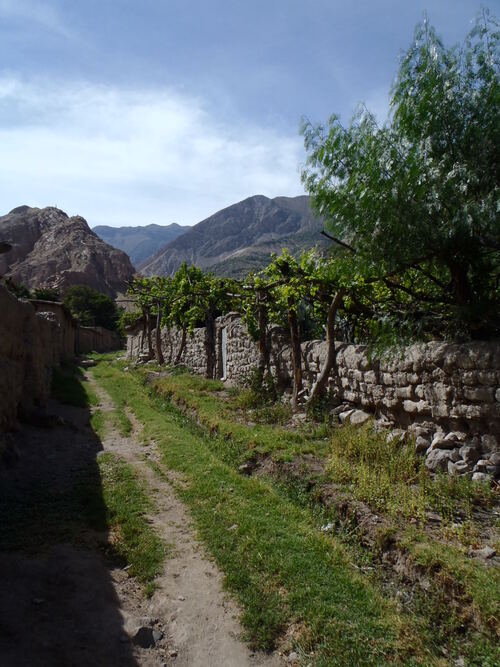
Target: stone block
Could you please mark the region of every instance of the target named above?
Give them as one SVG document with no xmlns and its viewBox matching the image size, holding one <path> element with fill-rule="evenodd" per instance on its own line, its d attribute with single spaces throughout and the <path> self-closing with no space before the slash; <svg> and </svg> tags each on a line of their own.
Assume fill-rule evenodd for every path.
<svg viewBox="0 0 500 667">
<path fill-rule="evenodd" d="M 403 407 L 404 411 L 410 414 L 421 414 L 426 412 L 430 412 L 430 406 L 425 400 L 421 400 L 417 402 L 409 400 L 405 400 L 403 403 Z"/>
<path fill-rule="evenodd" d="M 493 402 L 494 398 L 494 389 L 491 387 L 486 387 L 482 386 L 480 387 L 464 387 L 463 392 L 464 398 L 469 401 L 482 402 Z"/>
</svg>

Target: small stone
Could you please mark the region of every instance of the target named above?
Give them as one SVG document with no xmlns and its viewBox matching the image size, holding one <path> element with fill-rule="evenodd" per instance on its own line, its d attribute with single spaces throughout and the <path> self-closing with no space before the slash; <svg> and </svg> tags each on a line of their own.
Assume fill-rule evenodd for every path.
<svg viewBox="0 0 500 667">
<path fill-rule="evenodd" d="M 472 552 L 474 556 L 485 560 L 493 558 L 496 554 L 496 550 L 490 546 L 486 546 L 481 549 L 475 550 Z"/>
<path fill-rule="evenodd" d="M 178 653 L 179 652 L 175 649 L 171 649 L 169 652 L 169 657 L 173 658 L 177 657 Z"/>
<path fill-rule="evenodd" d="M 354 410 L 349 418 L 349 422 L 353 425 L 360 425 L 371 419 L 372 415 L 362 410 Z"/>
<path fill-rule="evenodd" d="M 394 429 L 387 435 L 386 440 L 387 443 L 393 442 L 397 443 L 401 443 L 405 441 L 407 434 L 403 429 Z"/>
<path fill-rule="evenodd" d="M 474 472 L 472 476 L 472 480 L 478 482 L 491 482 L 492 480 L 492 476 L 486 473 L 480 472 Z"/>
<path fill-rule="evenodd" d="M 298 654 L 294 651 L 293 651 L 288 655 L 287 660 L 287 662 L 290 663 L 296 662 L 298 659 Z"/>
<path fill-rule="evenodd" d="M 443 450 L 446 449 L 454 449 L 456 446 L 456 441 L 452 439 L 447 439 L 440 435 L 436 435 L 431 442 L 430 449 L 431 447 L 431 451 L 437 449 Z"/>
<path fill-rule="evenodd" d="M 497 439 L 494 435 L 490 434 L 486 434 L 481 437 L 481 444 L 483 452 L 496 452 L 498 449 L 498 443 Z"/>
<path fill-rule="evenodd" d="M 430 445 L 430 441 L 425 438 L 421 436 L 417 436 L 415 444 L 415 451 L 422 454 L 426 452 Z"/>
<path fill-rule="evenodd" d="M 459 453 L 463 460 L 469 464 L 475 464 L 479 459 L 480 455 L 478 451 L 474 446 L 464 445 L 459 449 Z"/>
<path fill-rule="evenodd" d="M 453 463 L 450 461 L 448 465 L 448 471 L 452 474 L 457 474 L 462 475 L 467 473 L 472 472 L 472 464 L 462 460 Z M 453 472 L 450 472 L 450 464 L 453 465 Z"/>
<path fill-rule="evenodd" d="M 338 415 L 339 417 L 340 422 L 343 423 L 349 420 L 349 417 L 356 411 L 353 409 L 352 409 L 342 412 Z"/>
<path fill-rule="evenodd" d="M 490 455 L 489 460 L 491 465 L 498 466 L 500 465 L 500 452 L 494 452 L 494 453 Z"/>
<path fill-rule="evenodd" d="M 451 450 L 435 449 L 430 451 L 426 458 L 425 464 L 428 470 L 433 472 L 442 471 L 447 471 L 448 467 L 448 461 L 456 462 L 460 458 L 457 450 Z"/>
<path fill-rule="evenodd" d="M 185 597 L 181 595 L 179 595 L 178 598 L 179 601 L 185 601 Z"/>
<path fill-rule="evenodd" d="M 163 637 L 163 633 L 162 631 L 157 629 L 153 629 L 153 633 L 152 633 L 154 641 L 157 642 L 159 642 Z"/>
<path fill-rule="evenodd" d="M 486 469 L 490 462 L 486 459 L 481 459 L 479 460 L 478 460 L 474 467 L 474 472 L 486 472 Z"/>
<path fill-rule="evenodd" d="M 238 529 L 238 524 L 234 524 L 227 529 L 229 531 L 234 531 Z"/>
</svg>

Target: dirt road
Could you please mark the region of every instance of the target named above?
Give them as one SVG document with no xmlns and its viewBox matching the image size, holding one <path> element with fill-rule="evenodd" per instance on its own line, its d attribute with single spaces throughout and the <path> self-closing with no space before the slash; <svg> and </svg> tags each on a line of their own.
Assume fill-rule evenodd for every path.
<svg viewBox="0 0 500 667">
<path fill-rule="evenodd" d="M 101 442 L 88 426 L 89 411 L 53 403 L 50 410 L 63 418 L 40 426 L 24 426 L 15 437 L 14 447 L 15 455 L 8 466 L 0 469 L 0 666 L 5 667 L 117 667 L 165 665 L 216 667 L 276 666 L 282 663 L 278 656 L 253 653 L 242 640 L 238 608 L 223 591 L 222 575 L 201 546 L 186 510 L 175 496 L 169 471 L 162 467 L 154 443 L 146 446 L 139 442 L 137 423 L 130 437 L 123 437 L 113 430 Z M 146 485 L 156 509 L 148 519 L 170 549 L 154 593 L 149 600 L 140 585 L 121 567 L 107 557 L 110 537 L 107 531 L 83 531 L 69 540 L 65 529 L 85 508 L 67 506 L 65 500 L 74 490 L 80 472 L 99 486 L 98 455 L 107 451 L 116 454 L 130 464 Z M 113 407 L 109 397 L 90 379 L 99 398 L 101 412 L 110 411 Z"/>
</svg>

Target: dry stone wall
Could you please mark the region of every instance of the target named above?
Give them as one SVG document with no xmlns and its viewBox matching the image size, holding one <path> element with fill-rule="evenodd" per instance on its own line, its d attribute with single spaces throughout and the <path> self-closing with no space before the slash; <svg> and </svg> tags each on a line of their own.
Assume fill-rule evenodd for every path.
<svg viewBox="0 0 500 667">
<path fill-rule="evenodd" d="M 429 469 L 473 474 L 477 480 L 484 476 L 500 474 L 500 344 L 496 342 L 477 342 L 459 345 L 440 342 L 432 342 L 425 344 L 413 345 L 381 358 L 371 358 L 366 346 L 337 343 L 337 368 L 328 381 L 331 393 L 340 405 L 337 411 L 345 419 L 354 418 L 351 411 L 360 409 L 375 416 L 380 427 L 387 426 L 398 438 L 408 431 L 415 435 L 418 450 L 425 454 Z M 217 376 L 240 384 L 258 363 L 258 349 L 238 314 L 232 313 L 217 320 Z M 291 350 L 280 330 L 274 327 L 269 333 L 271 344 L 271 371 L 284 384 L 291 384 Z M 315 381 L 326 357 L 326 343 L 322 341 L 308 341 L 302 345 L 306 394 Z M 196 329 L 180 361 L 196 373 L 205 374 L 206 356 L 204 346 L 204 329 Z M 180 338 L 179 332 L 162 330 L 162 346 L 167 362 L 176 357 L 171 352 L 178 349 Z M 128 348 L 129 358 L 138 358 L 140 351 L 141 335 L 129 336 Z M 394 430 L 395 426 L 402 429 L 400 435 Z"/>
</svg>

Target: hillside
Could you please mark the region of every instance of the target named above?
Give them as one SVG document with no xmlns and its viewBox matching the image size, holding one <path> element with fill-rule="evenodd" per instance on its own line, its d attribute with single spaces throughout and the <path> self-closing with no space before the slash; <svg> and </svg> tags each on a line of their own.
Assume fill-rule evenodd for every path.
<svg viewBox="0 0 500 667">
<path fill-rule="evenodd" d="M 137 226 L 113 227 L 102 225 L 94 227 L 93 230 L 100 238 L 110 245 L 127 253 L 134 265 L 137 266 L 155 254 L 158 250 L 190 229 L 188 226 L 181 226 L 175 223 L 166 226 L 154 224 L 143 226 Z"/>
<path fill-rule="evenodd" d="M 154 257 L 138 266 L 139 270 L 146 275 L 172 275 L 184 261 L 215 272 L 220 275 L 240 276 L 252 269 L 260 269 L 268 263 L 270 253 L 285 247 L 294 252 L 317 245 L 324 246 L 325 242 L 319 234 L 324 224 L 313 216 L 308 196 L 267 198 L 261 195 L 256 195 L 224 209 L 197 224 L 158 252 Z"/>
<path fill-rule="evenodd" d="M 51 287 L 63 292 L 69 287 L 75 284 L 84 284 L 114 297 L 126 289 L 126 283 L 134 274 L 134 268 L 125 253 L 112 247 L 99 238 L 89 227 L 86 221 L 80 216 L 69 217 L 63 210 L 51 207 L 41 209 L 21 206 L 0 218 L 0 239 L 11 244 L 13 249 L 0 256 L 0 274 L 28 287 Z"/>
</svg>

